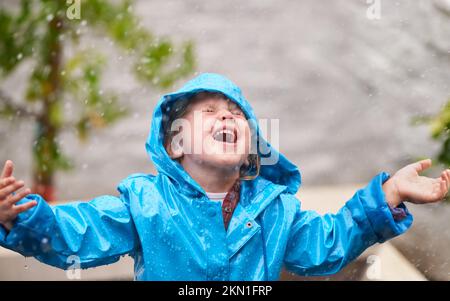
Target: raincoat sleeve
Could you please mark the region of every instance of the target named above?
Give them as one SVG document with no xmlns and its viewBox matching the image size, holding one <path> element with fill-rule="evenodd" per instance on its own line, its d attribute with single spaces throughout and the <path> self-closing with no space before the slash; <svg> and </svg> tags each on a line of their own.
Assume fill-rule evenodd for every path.
<svg viewBox="0 0 450 301">
<path fill-rule="evenodd" d="M 349 262 L 357 257 L 367 248 L 376 243 L 381 243 L 406 231 L 412 223 L 413 218 L 403 203 L 400 207 L 406 211 L 406 217 L 399 221 L 395 221 L 388 205 L 381 185 L 389 178 L 389 174 L 383 172 L 373 178 L 365 188 L 358 190 L 350 200 L 335 214 L 320 215 L 312 211 L 300 211 L 300 202 L 297 201 L 297 210 L 289 235 L 284 261 L 287 269 L 301 275 L 324 275 L 336 273 Z"/>
<path fill-rule="evenodd" d="M 128 198 L 126 192 L 117 197 L 113 196 L 100 196 L 88 202 L 75 202 L 50 207 L 41 196 L 35 194 L 29 195 L 20 201 L 20 203 L 36 200 L 38 204 L 29 210 L 18 215 L 9 233 L 0 225 L 0 245 L 26 256 L 33 256 L 40 261 L 59 268 L 66 269 L 74 267 L 87 268 L 112 263 L 118 260 L 120 256 L 131 252 L 135 249 L 137 242 L 137 236 L 127 203 Z"/>
</svg>

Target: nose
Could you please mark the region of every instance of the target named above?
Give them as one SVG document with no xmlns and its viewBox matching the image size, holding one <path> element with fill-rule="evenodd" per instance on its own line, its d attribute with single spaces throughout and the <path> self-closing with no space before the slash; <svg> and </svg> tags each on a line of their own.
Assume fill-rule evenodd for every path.
<svg viewBox="0 0 450 301">
<path fill-rule="evenodd" d="M 221 120 L 232 119 L 234 118 L 232 113 L 229 110 L 223 109 L 219 112 L 219 119 Z"/>
</svg>

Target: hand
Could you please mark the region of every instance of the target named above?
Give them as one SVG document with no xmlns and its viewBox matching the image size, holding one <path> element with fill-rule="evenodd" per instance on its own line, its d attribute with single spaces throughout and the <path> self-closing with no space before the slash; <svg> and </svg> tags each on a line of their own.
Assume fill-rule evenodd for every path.
<svg viewBox="0 0 450 301">
<path fill-rule="evenodd" d="M 431 159 L 427 159 L 406 166 L 398 171 L 387 181 L 382 185 L 388 202 L 391 206 L 396 207 L 402 202 L 407 201 L 417 204 L 423 204 L 437 202 L 444 199 L 450 187 L 450 169 L 444 170 L 439 178 L 432 178 L 420 176 L 419 173 L 430 167 L 432 163 Z"/>
<path fill-rule="evenodd" d="M 30 189 L 27 188 L 19 192 L 18 191 L 24 186 L 24 181 L 18 181 L 12 176 L 13 170 L 13 162 L 8 160 L 5 164 L 2 172 L 0 176 L 0 223 L 9 231 L 13 226 L 13 222 L 19 213 L 23 212 L 35 206 L 37 203 L 36 201 L 32 201 L 19 205 L 15 204 L 30 193 Z M 17 193 L 13 195 L 12 192 L 17 192 Z"/>
</svg>

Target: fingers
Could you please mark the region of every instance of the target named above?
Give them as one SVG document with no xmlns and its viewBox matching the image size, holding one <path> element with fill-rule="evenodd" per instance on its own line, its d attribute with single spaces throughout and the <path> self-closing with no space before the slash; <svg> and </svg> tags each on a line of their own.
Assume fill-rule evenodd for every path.
<svg viewBox="0 0 450 301">
<path fill-rule="evenodd" d="M 19 214 L 32 208 L 37 205 L 37 202 L 35 201 L 29 201 L 29 202 L 16 206 L 15 204 L 13 207 L 16 214 Z"/>
<path fill-rule="evenodd" d="M 429 201 L 430 202 L 437 202 L 442 201 L 445 197 L 448 191 L 448 188 L 447 183 L 445 180 L 441 179 L 438 183 L 435 184 L 433 192 L 432 197 Z"/>
<path fill-rule="evenodd" d="M 6 178 L 1 178 L 0 181 L 0 189 L 1 189 L 15 182 L 15 178 L 13 177 L 10 177 Z"/>
<path fill-rule="evenodd" d="M 13 162 L 11 160 L 7 160 L 5 163 L 4 167 L 1 174 L 0 179 L 6 178 L 11 176 L 13 172 Z"/>
<path fill-rule="evenodd" d="M 424 170 L 430 168 L 432 164 L 432 160 L 430 159 L 424 159 L 426 160 L 422 160 L 415 163 L 413 163 L 414 168 L 415 168 L 418 173 L 424 171 Z"/>
<path fill-rule="evenodd" d="M 22 181 L 18 181 L 1 189 L 0 190 L 0 200 L 3 199 L 7 198 L 11 193 L 16 191 L 24 186 L 24 182 Z"/>
<path fill-rule="evenodd" d="M 441 180 L 440 191 L 441 189 L 441 194 L 440 199 L 443 199 L 446 195 L 448 191 L 447 182 L 443 180 L 442 182 Z"/>
<path fill-rule="evenodd" d="M 450 187 L 450 169 L 446 169 L 448 170 L 444 170 L 441 174 L 441 179 L 445 180 L 445 181 L 447 185 L 447 191 Z"/>
<path fill-rule="evenodd" d="M 12 205 L 16 203 L 31 193 L 30 189 L 27 188 L 22 191 L 21 191 L 13 196 L 9 196 L 11 197 L 6 201 L 11 205 Z"/>
<path fill-rule="evenodd" d="M 445 190 L 444 197 L 446 196 L 449 190 L 450 186 L 450 169 L 448 169 L 443 172 L 445 179 Z"/>
</svg>

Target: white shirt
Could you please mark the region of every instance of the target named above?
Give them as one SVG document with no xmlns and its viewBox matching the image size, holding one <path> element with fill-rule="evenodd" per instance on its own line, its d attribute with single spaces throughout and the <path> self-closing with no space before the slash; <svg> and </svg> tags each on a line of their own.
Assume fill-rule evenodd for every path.
<svg viewBox="0 0 450 301">
<path fill-rule="evenodd" d="M 206 192 L 206 194 L 211 201 L 222 202 L 224 202 L 223 201 L 227 194 L 227 192 L 216 193 Z"/>
</svg>

